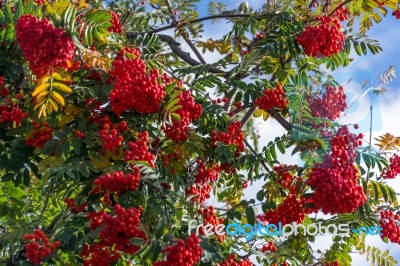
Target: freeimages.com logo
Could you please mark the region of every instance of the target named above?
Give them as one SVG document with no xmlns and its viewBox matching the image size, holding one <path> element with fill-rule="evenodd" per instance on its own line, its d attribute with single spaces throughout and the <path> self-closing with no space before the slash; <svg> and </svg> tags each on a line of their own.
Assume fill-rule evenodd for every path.
<svg viewBox="0 0 400 266">
<path fill-rule="evenodd" d="M 349 225 L 347 224 L 338 224 L 340 225 L 330 224 L 325 227 L 322 223 L 305 225 L 296 223 L 283 225 L 280 221 L 278 225 L 272 224 L 264 225 L 259 222 L 254 225 L 247 224 L 233 223 L 227 225 L 221 224 L 216 225 L 210 224 L 197 224 L 195 220 L 191 220 L 188 225 L 188 236 L 195 230 L 196 235 L 203 234 L 207 237 L 215 234 L 219 236 L 227 235 L 233 237 L 243 237 L 248 241 L 257 236 L 264 236 L 287 237 L 291 235 L 297 235 L 301 234 L 314 236 L 318 235 L 322 236 L 326 235 L 337 236 L 335 235 L 346 236 L 351 234 L 349 233 L 360 234 L 364 233 L 367 235 L 382 235 L 382 228 L 378 226 L 373 226 L 369 227 L 363 226 L 350 230 Z"/>
</svg>

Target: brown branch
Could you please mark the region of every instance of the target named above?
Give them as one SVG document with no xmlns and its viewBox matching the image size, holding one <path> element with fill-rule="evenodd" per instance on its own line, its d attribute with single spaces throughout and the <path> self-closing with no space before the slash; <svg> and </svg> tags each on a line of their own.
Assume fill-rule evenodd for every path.
<svg viewBox="0 0 400 266">
<path fill-rule="evenodd" d="M 191 42 L 186 34 L 185 34 L 181 36 L 183 37 L 183 38 L 189 46 L 199 60 L 202 64 L 206 64 L 206 62 L 194 44 Z M 165 0 L 165 2 L 170 13 L 171 13 L 171 17 L 173 21 L 173 25 L 178 25 L 178 21 L 177 21 L 175 16 L 174 11 L 172 8 L 172 6 L 169 0 Z"/>
<path fill-rule="evenodd" d="M 168 35 L 158 34 L 160 40 L 168 44 L 173 53 L 175 54 L 184 61 L 190 65 L 195 66 L 203 65 L 201 63 L 191 57 L 189 53 L 185 52 L 181 49 L 181 44 L 178 42 L 172 37 Z M 209 72 L 219 74 L 226 74 L 226 72 L 214 67 L 210 67 Z M 135 33 L 129 32 L 127 33 L 126 34 L 127 38 L 133 39 L 140 35 L 139 33 Z"/>
<path fill-rule="evenodd" d="M 208 16 L 200 18 L 189 20 L 186 22 L 184 22 L 189 24 L 191 23 L 195 23 L 209 20 L 223 18 L 246 18 L 251 16 L 251 14 L 218 14 L 220 15 L 216 15 Z M 146 32 L 138 33 L 136 34 L 143 34 L 147 33 L 149 34 L 156 33 L 170 29 L 172 29 L 176 27 L 177 26 L 173 23 L 169 25 L 168 25 L 155 29 Z"/>
<path fill-rule="evenodd" d="M 332 16 L 336 11 L 345 5 L 353 1 L 354 0 L 347 0 L 343 2 L 336 7 L 333 11 L 328 14 L 328 17 Z"/>
<path fill-rule="evenodd" d="M 244 142 L 245 144 L 249 149 L 255 156 L 258 156 L 258 153 L 257 153 L 246 139 L 244 139 Z M 271 173 L 271 171 L 263 160 L 262 162 L 261 160 L 261 164 L 267 173 Z"/>
</svg>

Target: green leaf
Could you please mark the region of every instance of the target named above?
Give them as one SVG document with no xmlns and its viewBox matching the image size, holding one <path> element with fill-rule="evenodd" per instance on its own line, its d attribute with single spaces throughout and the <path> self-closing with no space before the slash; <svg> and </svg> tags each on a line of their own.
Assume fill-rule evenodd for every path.
<svg viewBox="0 0 400 266">
<path fill-rule="evenodd" d="M 256 221 L 255 216 L 255 212 L 253 208 L 254 207 L 248 206 L 246 209 L 246 214 L 248 223 L 251 225 L 255 224 Z"/>
<path fill-rule="evenodd" d="M 14 15 L 15 13 L 15 19 L 17 20 L 23 15 L 24 11 L 23 3 L 22 0 L 18 0 L 16 4 L 15 10 Z"/>
</svg>

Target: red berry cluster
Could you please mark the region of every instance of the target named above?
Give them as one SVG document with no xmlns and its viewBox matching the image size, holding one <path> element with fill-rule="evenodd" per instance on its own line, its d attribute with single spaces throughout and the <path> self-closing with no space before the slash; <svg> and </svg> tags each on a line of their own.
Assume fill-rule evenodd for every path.
<svg viewBox="0 0 400 266">
<path fill-rule="evenodd" d="M 68 62 L 74 58 L 74 43 L 66 34 L 63 30 L 56 28 L 45 18 L 40 21 L 33 15 L 22 15 L 16 25 L 16 38 L 26 60 L 29 61 L 32 72 L 36 75 L 41 76 L 50 71 L 52 67 L 68 68 Z"/>
<path fill-rule="evenodd" d="M 105 227 L 100 231 L 99 236 L 100 240 L 98 244 L 99 246 L 93 248 L 87 247 L 80 255 L 85 258 L 86 265 L 105 265 L 103 264 L 95 264 L 94 260 L 98 260 L 100 258 L 99 254 L 93 254 L 93 252 L 108 253 L 108 258 L 118 258 L 118 253 L 123 252 L 129 254 L 133 254 L 140 248 L 130 242 L 131 238 L 147 239 L 145 235 L 140 228 L 140 216 L 142 207 L 126 209 L 117 204 L 114 207 L 114 217 L 102 211 L 95 213 L 90 213 L 86 215 L 90 220 L 90 226 L 91 230 L 95 230 L 101 226 Z M 109 253 L 107 250 L 109 247 Z"/>
<path fill-rule="evenodd" d="M 123 121 L 125 124 L 125 128 L 121 129 L 116 127 L 111 123 L 109 124 L 107 123 L 103 125 L 103 129 L 99 131 L 99 136 L 102 143 L 102 147 L 106 150 L 113 151 L 111 152 L 118 153 L 122 144 L 123 140 L 123 136 L 119 133 L 124 131 L 128 128 L 126 128 L 126 123 L 127 122 Z"/>
<path fill-rule="evenodd" d="M 302 223 L 307 213 L 311 211 L 304 206 L 307 201 L 302 197 L 298 198 L 295 193 L 290 193 L 283 201 L 278 207 L 277 209 L 271 210 L 262 215 L 258 215 L 257 218 L 262 222 L 267 222 L 270 224 L 277 224 L 282 221 L 282 225 L 289 224 L 294 222 L 298 223 Z"/>
<path fill-rule="evenodd" d="M 111 110 L 117 115 L 132 109 L 137 112 L 147 114 L 158 112 L 162 101 L 165 95 L 164 87 L 157 81 L 160 77 L 157 70 L 150 70 L 149 74 L 146 73 L 146 66 L 143 60 L 139 58 L 141 52 L 133 48 L 126 47 L 118 53 L 112 64 L 114 68 L 110 75 L 115 79 L 114 88 L 109 94 Z"/>
<path fill-rule="evenodd" d="M 307 184 L 315 189 L 312 200 L 315 205 L 316 209 L 321 209 L 326 214 L 330 213 L 334 214 L 339 213 L 353 213 L 357 208 L 365 203 L 366 197 L 361 186 L 357 182 L 358 171 L 354 163 L 356 155 L 355 151 L 359 143 L 359 139 L 363 134 L 357 136 L 350 133 L 347 126 L 340 128 L 332 140 L 331 154 L 326 157 L 324 162 L 315 165 L 311 170 Z"/>
<path fill-rule="evenodd" d="M 110 11 L 110 12 L 112 16 L 112 21 L 111 19 L 112 26 L 108 29 L 110 32 L 121 33 L 122 31 L 122 25 L 119 19 L 120 15 L 114 12 L 115 11 Z"/>
<path fill-rule="evenodd" d="M 205 200 L 210 198 L 211 186 L 210 184 L 204 184 L 202 185 L 193 185 L 187 188 L 186 189 L 186 194 L 190 199 L 191 197 L 191 201 L 199 203 L 201 206 L 205 201 Z"/>
<path fill-rule="evenodd" d="M 226 103 L 230 100 L 226 97 L 222 97 L 224 98 L 219 98 L 212 100 L 212 104 L 215 104 Z"/>
<path fill-rule="evenodd" d="M 85 133 L 81 132 L 80 130 L 76 130 L 74 133 L 75 136 L 79 139 L 83 139 L 85 137 Z"/>
<path fill-rule="evenodd" d="M 324 57 L 333 55 L 339 53 L 343 49 L 345 40 L 345 36 L 341 29 L 340 21 L 338 19 L 326 16 L 320 16 L 315 19 L 321 23 L 316 26 L 309 26 L 298 36 L 296 40 L 303 48 L 306 55 L 316 57 Z"/>
<path fill-rule="evenodd" d="M 192 266 L 197 265 L 201 258 L 202 253 L 202 249 L 200 246 L 200 241 L 194 233 L 185 240 L 184 242 L 181 238 L 174 246 L 169 246 L 165 248 L 162 252 L 166 254 L 166 258 L 162 261 L 153 263 L 153 266 Z"/>
<path fill-rule="evenodd" d="M 338 19 L 338 20 L 342 22 L 343 21 L 347 20 L 349 17 L 350 13 L 348 9 L 344 6 L 343 5 L 337 9 L 336 10 L 334 14 L 334 17 Z"/>
<path fill-rule="evenodd" d="M 223 171 L 228 174 L 234 174 L 238 171 L 237 170 L 233 164 L 229 164 L 228 162 L 225 162 L 221 164 L 219 168 L 220 168 L 220 171 Z"/>
<path fill-rule="evenodd" d="M 267 111 L 272 110 L 276 108 L 278 109 L 282 109 L 287 108 L 288 104 L 288 99 L 287 101 L 286 95 L 281 84 L 278 84 L 276 88 L 274 89 L 267 89 L 269 88 L 264 89 L 263 94 L 255 100 L 255 105 L 259 107 L 261 109 Z"/>
<path fill-rule="evenodd" d="M 27 118 L 28 117 L 28 113 L 27 112 L 23 112 L 16 104 L 11 104 L 11 106 L 9 105 L 0 105 L 0 125 L 7 122 L 11 123 L 11 126 L 14 122 L 16 126 L 20 126 L 23 119 Z"/>
<path fill-rule="evenodd" d="M 198 168 L 197 173 L 195 176 L 195 183 L 201 185 L 209 182 L 213 182 L 217 180 L 219 176 L 219 168 L 216 164 L 212 164 L 209 168 L 206 163 L 200 160 L 197 161 L 198 165 Z"/>
<path fill-rule="evenodd" d="M 48 122 L 44 122 L 43 125 L 41 125 L 35 121 L 33 121 L 32 124 L 34 127 L 32 132 L 32 136 L 28 137 L 26 137 L 26 144 L 33 147 L 37 147 L 41 148 L 46 142 L 52 138 L 52 134 L 54 130 L 49 126 Z"/>
<path fill-rule="evenodd" d="M 241 124 L 238 120 L 229 125 L 227 129 L 227 132 L 218 132 L 214 129 L 211 133 L 211 138 L 212 140 L 210 145 L 214 148 L 217 147 L 217 142 L 222 142 L 226 144 L 224 145 L 232 145 L 236 146 L 235 155 L 235 156 L 239 157 L 241 152 L 245 151 L 244 141 L 244 137 L 242 132 L 241 129 Z"/>
<path fill-rule="evenodd" d="M 26 257 L 32 264 L 37 265 L 41 264 L 43 259 L 51 255 L 58 246 L 59 248 L 60 242 L 55 240 L 52 244 L 44 233 L 40 229 L 36 229 L 33 234 L 25 234 L 23 239 L 31 241 L 25 245 Z"/>
<path fill-rule="evenodd" d="M 261 252 L 265 253 L 268 252 L 275 252 L 277 250 L 276 246 L 275 246 L 273 241 L 271 241 L 267 244 L 269 245 L 263 245 L 261 249 Z"/>
<path fill-rule="evenodd" d="M 155 157 L 152 153 L 149 152 L 149 147 L 147 146 L 148 138 L 148 133 L 149 132 L 145 131 L 140 133 L 139 132 L 137 140 L 133 142 L 132 141 L 128 142 L 128 150 L 125 151 L 125 161 L 146 161 L 151 167 L 155 167 L 154 163 Z"/>
<path fill-rule="evenodd" d="M 195 103 L 194 99 L 190 91 L 186 91 L 178 96 L 179 100 L 176 104 L 183 106 L 174 113 L 178 114 L 180 117 L 179 121 L 172 118 L 172 122 L 170 125 L 169 123 L 162 127 L 163 131 L 165 132 L 166 136 L 176 142 L 183 141 L 187 140 L 189 128 L 191 121 L 198 119 L 202 113 L 202 108 L 201 104 Z"/>
<path fill-rule="evenodd" d="M 83 212 L 86 208 L 87 207 L 87 203 L 83 203 L 80 205 L 76 205 L 76 203 L 74 199 L 72 198 L 65 198 L 64 201 L 69 209 L 70 209 L 72 213 L 78 213 Z"/>
<path fill-rule="evenodd" d="M 122 192 L 136 190 L 139 184 L 140 174 L 138 171 L 134 171 L 134 173 L 127 173 L 125 174 L 121 171 L 116 171 L 118 172 L 109 173 L 98 177 L 93 183 L 98 186 L 101 190 L 105 190 L 117 193 L 118 194 Z"/>
<path fill-rule="evenodd" d="M 230 254 L 230 256 L 224 261 L 220 264 L 215 264 L 218 266 L 253 266 L 249 259 L 245 259 L 241 260 L 238 261 L 237 256 L 236 254 Z"/>
<path fill-rule="evenodd" d="M 34 0 L 35 3 L 40 6 L 41 5 L 47 0 Z"/>
<path fill-rule="evenodd" d="M 382 177 L 385 179 L 390 179 L 394 178 L 398 175 L 400 174 L 400 156 L 396 154 L 394 154 L 389 160 L 390 163 L 389 168 L 385 168 L 382 173 Z"/>
<path fill-rule="evenodd" d="M 382 229 L 381 234 L 382 232 L 381 238 L 387 238 L 393 243 L 395 243 L 400 244 L 400 228 L 399 224 L 400 220 L 400 216 L 398 214 L 394 214 L 393 211 L 389 210 L 384 210 L 380 212 L 380 220 L 379 222 Z"/>
<path fill-rule="evenodd" d="M 198 211 L 198 213 L 203 215 L 203 225 L 205 226 L 208 224 L 210 224 L 214 226 L 213 228 L 213 232 L 216 233 L 216 226 L 220 224 L 223 224 L 223 218 L 217 218 L 216 214 L 215 216 L 214 207 L 212 206 L 210 206 Z M 225 237 L 225 235 L 219 235 L 215 234 L 217 237 L 219 242 L 221 243 Z M 203 236 L 204 234 L 203 226 L 200 230 L 200 232 Z"/>
<path fill-rule="evenodd" d="M 329 85 L 325 87 L 325 92 L 320 96 L 316 96 L 310 100 L 310 106 L 311 112 L 314 117 L 321 117 L 326 118 L 330 120 L 334 120 L 340 117 L 340 113 L 346 110 L 347 106 L 346 99 L 346 94 L 344 93 L 344 89 L 341 85 L 337 88 Z"/>
<path fill-rule="evenodd" d="M 396 19 L 400 19 L 400 9 L 398 9 L 394 11 L 393 10 L 392 14 Z"/>
<path fill-rule="evenodd" d="M 2 96 L 6 98 L 0 102 L 0 125 L 9 121 L 12 125 L 14 122 L 16 126 L 20 126 L 23 119 L 25 119 L 28 115 L 28 113 L 21 110 L 16 103 L 13 103 L 10 96 L 10 92 L 4 85 L 4 78 L 0 76 L 0 96 Z M 16 97 L 19 101 L 22 97 L 22 94 L 18 93 Z"/>
<path fill-rule="evenodd" d="M 340 266 L 339 262 L 337 261 L 332 261 L 334 262 L 329 262 L 325 263 L 325 265 L 323 266 Z"/>
<path fill-rule="evenodd" d="M 86 244 L 83 246 L 83 250 L 80 254 L 80 256 L 84 258 L 83 266 L 108 266 L 112 265 L 112 263 L 116 262 L 120 259 L 121 255 L 121 254 L 111 249 L 113 248 L 103 244 L 101 244 L 95 243 L 90 245 Z"/>
<path fill-rule="evenodd" d="M 283 186 L 284 188 L 291 189 L 294 187 L 295 187 L 295 185 L 294 183 L 292 187 L 292 182 L 295 177 L 290 173 L 290 169 L 297 166 L 278 165 L 280 166 L 274 166 L 274 171 L 277 173 L 278 177 L 277 182 Z"/>
</svg>

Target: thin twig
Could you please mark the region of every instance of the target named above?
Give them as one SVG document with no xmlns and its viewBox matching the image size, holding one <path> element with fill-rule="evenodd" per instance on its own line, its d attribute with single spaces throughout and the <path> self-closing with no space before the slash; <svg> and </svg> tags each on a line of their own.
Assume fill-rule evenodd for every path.
<svg viewBox="0 0 400 266">
<path fill-rule="evenodd" d="M 371 104 L 370 109 L 370 124 L 369 139 L 369 143 L 368 156 L 370 157 L 371 148 L 372 144 L 372 130 L 373 114 L 373 107 Z M 366 181 L 368 185 L 369 178 L 370 168 L 370 165 L 367 170 L 367 176 Z"/>
<path fill-rule="evenodd" d="M 199 60 L 202 64 L 206 64 L 206 62 L 194 44 L 191 42 L 186 34 L 185 34 L 181 36 L 183 37 L 183 38 L 189 46 Z M 173 25 L 178 25 L 178 21 L 177 20 L 173 9 L 172 8 L 171 2 L 169 0 L 165 0 L 165 2 L 170 13 L 171 13 L 171 17 L 173 21 Z"/>
<path fill-rule="evenodd" d="M 354 0 L 347 0 L 345 1 L 340 4 L 332 11 L 328 14 L 328 17 L 332 16 L 335 12 L 345 5 L 353 1 Z"/>
<path fill-rule="evenodd" d="M 258 153 L 257 153 L 246 139 L 244 139 L 244 142 L 245 144 L 249 149 L 255 156 L 258 156 Z M 261 161 L 261 164 L 266 171 L 266 172 L 270 174 L 271 172 L 271 171 L 265 163 L 264 161 Z"/>
<path fill-rule="evenodd" d="M 52 192 L 54 184 L 54 180 L 53 178 L 50 182 L 47 193 L 43 206 L 41 211 L 37 222 L 37 226 L 39 226 L 43 217 L 45 211 L 46 211 L 50 196 Z"/>
<path fill-rule="evenodd" d="M 208 16 L 204 17 L 190 20 L 184 23 L 192 24 L 190 23 L 195 23 L 209 20 L 221 18 L 244 18 L 249 17 L 252 15 L 250 14 L 218 14 L 220 15 L 216 15 Z M 144 32 L 136 34 L 143 34 L 147 33 L 149 34 L 161 32 L 167 30 L 172 29 L 176 27 L 176 25 L 172 24 L 171 24 L 159 28 Z"/>
</svg>

